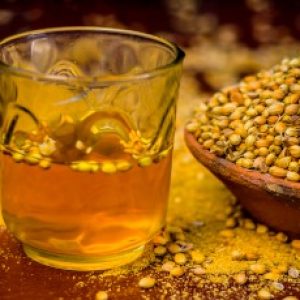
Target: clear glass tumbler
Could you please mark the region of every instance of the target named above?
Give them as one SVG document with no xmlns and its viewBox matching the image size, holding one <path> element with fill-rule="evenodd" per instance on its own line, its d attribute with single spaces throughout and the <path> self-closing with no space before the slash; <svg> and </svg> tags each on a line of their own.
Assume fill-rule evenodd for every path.
<svg viewBox="0 0 300 300">
<path fill-rule="evenodd" d="M 133 31 L 88 27 L 69 27 L 33 31 L 13 36 L 0 42 L 0 96 L 2 211 L 6 226 L 22 243 L 26 254 L 35 261 L 58 268 L 78 270 L 93 270 L 110 268 L 128 263 L 140 256 L 145 245 L 164 225 L 170 181 L 172 149 L 175 124 L 176 101 L 184 53 L 175 45 L 163 39 L 150 35 Z"/>
</svg>

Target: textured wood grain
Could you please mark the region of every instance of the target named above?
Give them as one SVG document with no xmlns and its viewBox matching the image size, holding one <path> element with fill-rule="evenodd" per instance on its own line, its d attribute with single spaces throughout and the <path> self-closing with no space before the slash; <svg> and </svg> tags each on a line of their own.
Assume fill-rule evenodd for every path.
<svg viewBox="0 0 300 300">
<path fill-rule="evenodd" d="M 58 270 L 41 265 L 32 261 L 26 257 L 19 242 L 14 239 L 7 231 L 4 227 L 0 227 L 0 298 L 3 300 L 31 300 L 35 299 L 48 300 L 54 300 L 95 299 L 95 294 L 101 290 L 107 291 L 110 299 L 134 300 L 135 299 L 171 299 L 175 300 L 188 299 L 221 299 L 244 300 L 249 299 L 250 287 L 248 284 L 240 286 L 232 283 L 231 279 L 228 285 L 223 285 L 219 283 L 205 283 L 198 288 L 198 278 L 194 275 L 188 273 L 179 278 L 172 278 L 165 273 L 154 271 L 154 266 L 150 266 L 135 274 L 102 277 L 100 272 L 78 272 Z M 144 290 L 138 287 L 138 283 L 139 279 L 149 274 L 157 279 L 157 283 L 155 287 L 148 290 Z M 275 299 L 281 299 L 287 295 L 296 295 L 300 296 L 298 292 L 297 284 L 285 284 L 285 288 L 284 292 L 276 294 Z M 201 276 L 202 283 L 205 276 Z"/>
</svg>

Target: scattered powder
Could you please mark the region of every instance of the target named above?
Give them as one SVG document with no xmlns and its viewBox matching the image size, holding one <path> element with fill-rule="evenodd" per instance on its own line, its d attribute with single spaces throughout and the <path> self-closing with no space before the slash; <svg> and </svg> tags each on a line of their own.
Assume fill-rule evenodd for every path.
<svg viewBox="0 0 300 300">
<path fill-rule="evenodd" d="M 148 265 L 152 275 L 168 272 L 176 280 L 182 280 L 188 276 L 200 288 L 208 284 L 212 285 L 211 292 L 216 297 L 224 294 L 224 289 L 218 288 L 219 284 L 227 288 L 227 296 L 235 293 L 236 286 L 232 282 L 246 287 L 250 292 L 249 298 L 272 299 L 275 294 L 282 293 L 285 282 L 293 285 L 293 291 L 300 291 L 300 280 L 295 276 L 300 266 L 300 253 L 296 242 L 291 241 L 287 242 L 283 234 L 273 232 L 263 224 L 256 224 L 242 209 L 239 204 L 227 189 L 211 174 L 193 159 L 188 159 L 190 155 L 182 142 L 182 131 L 178 130 L 174 155 L 174 161 L 171 194 L 166 229 L 162 234 L 154 238 L 154 244 L 150 243 L 142 257 L 129 266 L 107 271 L 100 275 L 99 279 L 109 275 L 137 274 Z M 162 284 L 162 291 L 176 295 L 176 283 L 171 280 L 156 279 L 156 285 Z M 202 260 L 194 262 L 192 253 L 201 253 Z M 163 254 L 159 251 L 155 256 L 154 249 L 162 246 L 168 250 Z M 225 228 L 231 218 L 235 220 L 230 228 Z M 240 253 L 239 260 L 233 257 L 236 252 Z M 231 230 L 232 234 L 219 234 L 222 232 Z M 195 88 L 189 81 L 190 87 Z M 183 86 L 187 83 L 183 79 Z M 179 120 L 180 125 L 185 124 Z"/>
</svg>

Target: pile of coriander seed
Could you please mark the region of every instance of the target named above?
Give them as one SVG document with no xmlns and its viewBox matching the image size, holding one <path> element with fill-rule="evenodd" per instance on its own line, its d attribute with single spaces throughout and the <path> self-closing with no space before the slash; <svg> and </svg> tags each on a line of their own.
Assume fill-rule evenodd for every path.
<svg viewBox="0 0 300 300">
<path fill-rule="evenodd" d="M 300 181 L 300 62 L 300 58 L 285 59 L 279 64 L 274 66 L 269 70 L 260 72 L 255 75 L 245 77 L 240 83 L 216 93 L 206 102 L 201 102 L 199 106 L 195 108 L 193 119 L 186 125 L 186 130 L 194 135 L 198 142 L 206 149 L 218 156 L 226 159 L 244 168 L 256 170 L 262 173 L 268 173 L 274 176 L 292 181 Z"/>
</svg>

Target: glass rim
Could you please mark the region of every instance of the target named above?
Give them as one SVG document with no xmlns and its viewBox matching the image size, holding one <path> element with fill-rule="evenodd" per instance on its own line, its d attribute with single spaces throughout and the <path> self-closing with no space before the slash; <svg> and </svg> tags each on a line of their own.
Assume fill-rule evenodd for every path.
<svg viewBox="0 0 300 300">
<path fill-rule="evenodd" d="M 66 27 L 53 27 L 42 29 L 27 31 L 18 34 L 12 35 L 0 40 L 0 48 L 24 38 L 31 39 L 47 34 L 56 33 L 70 33 L 74 32 L 91 33 L 106 33 L 138 37 L 146 40 L 153 41 L 166 47 L 173 51 L 175 55 L 171 62 L 165 64 L 151 70 L 128 75 L 124 74 L 110 75 L 110 78 L 101 79 L 102 76 L 81 76 L 68 78 L 58 75 L 52 75 L 24 69 L 7 64 L 0 60 L 0 72 L 3 70 L 15 75 L 35 80 L 40 80 L 66 84 L 81 83 L 91 84 L 94 86 L 101 86 L 115 84 L 123 82 L 131 82 L 151 78 L 159 75 L 180 64 L 183 60 L 185 56 L 184 52 L 180 47 L 164 38 L 134 30 L 120 29 L 109 27 L 87 26 L 68 26 Z"/>
</svg>

